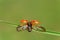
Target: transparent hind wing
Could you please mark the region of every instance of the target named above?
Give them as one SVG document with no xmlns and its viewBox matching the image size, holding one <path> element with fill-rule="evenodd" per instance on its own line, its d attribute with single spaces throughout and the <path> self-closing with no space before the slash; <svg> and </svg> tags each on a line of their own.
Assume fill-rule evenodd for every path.
<svg viewBox="0 0 60 40">
<path fill-rule="evenodd" d="M 38 31 L 46 32 L 46 29 L 45 28 L 41 26 L 36 26 L 38 27 L 33 27 L 33 30 Z"/>
</svg>

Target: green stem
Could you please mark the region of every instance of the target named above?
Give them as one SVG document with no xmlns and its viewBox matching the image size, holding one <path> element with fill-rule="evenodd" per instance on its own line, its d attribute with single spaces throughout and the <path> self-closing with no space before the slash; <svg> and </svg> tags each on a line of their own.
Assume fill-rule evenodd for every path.
<svg viewBox="0 0 60 40">
<path fill-rule="evenodd" d="M 56 32 L 49 31 L 43 32 L 41 32 L 33 30 L 35 32 L 46 34 L 57 36 L 60 36 L 60 33 Z"/>
</svg>

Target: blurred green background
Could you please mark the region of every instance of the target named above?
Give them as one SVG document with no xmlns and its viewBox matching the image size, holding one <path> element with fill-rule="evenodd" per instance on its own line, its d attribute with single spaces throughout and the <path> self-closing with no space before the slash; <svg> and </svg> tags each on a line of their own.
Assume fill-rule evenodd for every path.
<svg viewBox="0 0 60 40">
<path fill-rule="evenodd" d="M 0 20 L 3 20 L 8 21 L 15 24 L 19 24 L 19 21 L 22 19 L 34 20 L 33 19 L 40 21 L 44 27 L 48 30 L 53 31 L 60 32 L 60 0 L 0 0 Z M 32 32 L 30 33 L 26 31 L 21 32 L 17 32 L 16 29 L 16 27 L 9 24 L 4 23 L 0 22 L 0 40 L 60 40 L 60 37 L 51 35 L 38 33 L 36 32 Z"/>
</svg>

